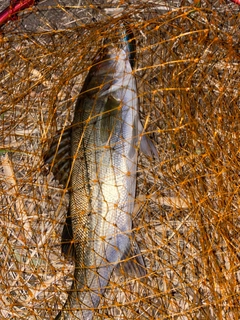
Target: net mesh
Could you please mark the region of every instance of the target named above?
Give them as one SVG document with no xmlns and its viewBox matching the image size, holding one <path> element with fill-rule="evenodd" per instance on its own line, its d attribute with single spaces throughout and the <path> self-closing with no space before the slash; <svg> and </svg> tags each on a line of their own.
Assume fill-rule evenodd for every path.
<svg viewBox="0 0 240 320">
<path fill-rule="evenodd" d="M 59 184 L 48 166 L 44 164 L 43 157 L 57 131 L 69 126 L 73 120 L 74 106 L 94 57 L 107 37 L 113 44 L 122 22 L 128 22 L 137 42 L 137 66 L 134 72 L 137 83 L 141 117 L 145 133 L 151 137 L 158 151 L 159 159 L 149 159 L 140 152 L 138 158 L 137 191 L 133 216 L 133 234 L 139 246 L 145 262 L 147 273 L 144 280 L 115 270 L 99 305 L 94 312 L 94 319 L 239 319 L 240 314 L 239 225 L 239 170 L 240 156 L 239 125 L 240 121 L 239 86 L 239 12 L 237 6 L 226 1 L 140 1 L 129 3 L 120 16 L 110 17 L 103 8 L 128 3 L 124 1 L 75 1 L 45 0 L 19 14 L 18 20 L 6 24 L 2 28 L 0 53 L 1 57 L 0 158 L 0 203 L 1 207 L 0 226 L 0 319 L 54 319 L 66 300 L 74 275 L 74 258 L 61 256 L 61 236 L 69 201 L 68 188 Z"/>
</svg>

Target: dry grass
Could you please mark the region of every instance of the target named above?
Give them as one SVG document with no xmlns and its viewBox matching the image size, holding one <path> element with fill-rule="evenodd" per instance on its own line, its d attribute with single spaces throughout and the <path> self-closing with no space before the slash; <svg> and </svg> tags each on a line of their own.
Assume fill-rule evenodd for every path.
<svg viewBox="0 0 240 320">
<path fill-rule="evenodd" d="M 0 130 L 0 193 L 1 205 L 0 228 L 0 319 L 54 319 L 65 298 L 73 276 L 73 262 L 61 257 L 60 249 L 61 233 L 68 204 L 67 189 L 62 188 L 43 164 L 43 155 L 56 131 L 71 124 L 74 106 L 92 59 L 106 37 L 115 39 L 122 20 L 128 20 L 137 41 L 137 68 L 135 72 L 138 87 L 141 115 L 146 131 L 155 141 L 159 154 L 159 161 L 146 159 L 140 152 L 138 171 L 138 186 L 134 222 L 134 235 L 138 242 L 147 265 L 147 279 L 143 282 L 118 272 L 113 274 L 109 287 L 96 313 L 96 319 L 226 319 L 237 320 L 240 316 L 239 208 L 240 162 L 240 117 L 239 14 L 233 5 L 215 1 L 214 6 L 202 0 L 199 8 L 188 7 L 186 1 L 180 9 L 149 5 L 131 6 L 125 10 L 121 17 L 109 20 L 101 10 L 96 11 L 88 5 L 78 7 L 76 14 L 58 7 L 63 17 L 61 26 L 55 31 L 46 13 L 57 10 L 56 6 L 48 7 L 43 3 L 40 11 L 41 23 L 29 31 L 30 22 L 36 11 L 24 20 L 6 25 L 1 40 L 0 58 L 1 63 Z M 71 25 L 77 20 L 78 26 Z M 81 15 L 81 23 L 76 19 Z"/>
</svg>

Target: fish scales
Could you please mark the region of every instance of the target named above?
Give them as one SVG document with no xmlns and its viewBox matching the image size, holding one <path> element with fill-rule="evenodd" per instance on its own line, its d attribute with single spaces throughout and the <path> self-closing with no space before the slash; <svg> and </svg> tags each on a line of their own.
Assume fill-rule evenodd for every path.
<svg viewBox="0 0 240 320">
<path fill-rule="evenodd" d="M 84 84 L 81 96 L 78 101 L 76 106 L 71 135 L 71 155 L 73 159 L 72 163 L 70 203 L 70 209 L 76 258 L 74 281 L 73 286 L 66 303 L 56 319 L 93 319 L 93 309 L 97 307 L 108 283 L 112 272 L 114 268 L 129 250 L 131 245 L 132 215 L 134 203 L 136 184 L 137 154 L 136 148 L 138 124 L 138 102 L 136 84 L 128 57 L 128 50 L 109 45 L 105 50 L 104 56 L 99 56 L 90 71 Z"/>
</svg>

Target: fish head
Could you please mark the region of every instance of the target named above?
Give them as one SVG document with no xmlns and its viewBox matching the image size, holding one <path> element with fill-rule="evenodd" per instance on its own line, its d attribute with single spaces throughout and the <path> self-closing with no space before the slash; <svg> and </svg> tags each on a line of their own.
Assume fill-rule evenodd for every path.
<svg viewBox="0 0 240 320">
<path fill-rule="evenodd" d="M 132 70 L 133 68 L 134 70 L 136 59 L 136 41 L 130 26 L 125 23 L 121 23 L 121 25 L 118 32 L 114 36 L 114 38 L 110 37 L 105 37 L 103 44 L 105 48 L 106 52 L 110 53 L 111 56 L 116 56 L 116 51 L 115 53 L 113 49 L 122 50 L 126 53 L 124 58 L 130 62 Z"/>
</svg>

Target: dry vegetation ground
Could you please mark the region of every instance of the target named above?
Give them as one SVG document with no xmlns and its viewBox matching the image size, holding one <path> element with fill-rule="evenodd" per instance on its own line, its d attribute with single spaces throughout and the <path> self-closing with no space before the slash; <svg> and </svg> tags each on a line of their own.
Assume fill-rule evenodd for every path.
<svg viewBox="0 0 240 320">
<path fill-rule="evenodd" d="M 134 233 L 146 261 L 147 275 L 145 282 L 117 272 L 113 274 L 109 288 L 96 313 L 96 319 L 214 319 L 238 320 L 240 316 L 239 208 L 240 162 L 240 117 L 239 10 L 225 1 L 214 1 L 214 5 L 206 1 L 194 1 L 199 7 L 194 8 L 184 1 L 181 8 L 171 7 L 171 3 L 180 6 L 177 1 L 168 2 L 169 7 L 159 2 L 129 6 L 119 18 L 109 19 L 101 9 L 97 10 L 86 1 L 78 7 L 67 9 L 53 1 L 43 2 L 40 8 L 36 7 L 31 15 L 22 14 L 20 21 L 10 23 L 3 28 L 0 51 L 1 66 L 0 127 L 0 319 L 54 319 L 64 300 L 73 276 L 73 262 L 61 256 L 60 247 L 62 229 L 68 204 L 68 194 L 43 164 L 43 155 L 56 131 L 71 123 L 75 103 L 95 52 L 100 48 L 104 37 L 115 39 L 122 20 L 128 20 L 137 41 L 137 67 L 135 74 L 137 80 L 142 119 L 145 129 L 154 140 L 159 153 L 159 161 L 146 159 L 143 154 L 139 154 L 137 199 L 134 215 Z M 59 13 L 59 21 L 54 13 Z"/>
</svg>

